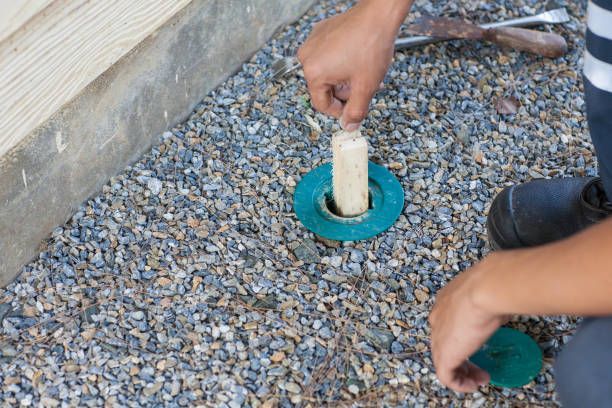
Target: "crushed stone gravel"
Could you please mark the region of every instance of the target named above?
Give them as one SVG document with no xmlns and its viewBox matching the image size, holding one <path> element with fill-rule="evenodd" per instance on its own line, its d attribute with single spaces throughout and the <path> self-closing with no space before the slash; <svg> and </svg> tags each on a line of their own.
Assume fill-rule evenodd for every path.
<svg viewBox="0 0 612 408">
<path fill-rule="evenodd" d="M 340 244 L 317 238 L 301 226 L 292 210 L 292 192 L 304 173 L 330 159 L 330 136 L 337 128 L 336 122 L 311 110 L 305 85 L 300 75 L 272 84 L 267 79 L 272 62 L 280 55 L 293 54 L 316 21 L 346 9 L 350 2 L 321 0 L 300 20 L 284 28 L 236 73 L 203 99 L 188 120 L 165 133 L 155 148 L 104 186 L 100 192 L 82 205 L 66 224 L 55 229 L 39 253 L 15 282 L 0 291 L 0 401 L 12 406 L 140 406 L 147 405 L 239 407 L 306 406 L 555 406 L 551 360 L 570 337 L 577 321 L 569 318 L 515 318 L 512 325 L 532 335 L 544 349 L 546 366 L 534 382 L 520 389 L 483 388 L 478 394 L 458 395 L 441 386 L 432 371 L 427 316 L 438 289 L 488 252 L 484 224 L 491 199 L 503 186 L 535 178 L 595 174 L 595 160 L 586 124 L 581 79 L 585 2 L 562 2 L 572 17 L 568 24 L 551 29 L 567 37 L 570 53 L 553 61 L 484 44 L 455 41 L 397 53 L 382 90 L 376 95 L 363 128 L 369 139 L 371 160 L 388 167 L 404 185 L 406 205 L 398 222 L 388 231 L 366 241 Z M 543 4 L 534 0 L 417 2 L 411 19 L 423 14 L 462 16 L 481 22 L 536 13 Z M 497 114 L 495 99 L 513 97 L 520 105 L 512 115 Z"/>
</svg>

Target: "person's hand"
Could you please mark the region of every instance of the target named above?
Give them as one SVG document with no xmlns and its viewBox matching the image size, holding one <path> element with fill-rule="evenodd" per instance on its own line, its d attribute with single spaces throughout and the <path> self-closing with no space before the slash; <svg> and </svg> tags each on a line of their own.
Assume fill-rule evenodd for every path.
<svg viewBox="0 0 612 408">
<path fill-rule="evenodd" d="M 457 391 L 464 392 L 475 391 L 479 386 L 488 382 L 488 374 L 466 361 L 507 319 L 507 315 L 552 315 L 567 314 L 577 316 L 608 316 L 612 311 L 612 297 L 610 293 L 612 256 L 609 249 L 612 245 L 612 217 L 577 234 L 559 241 L 535 247 L 495 252 L 457 277 L 438 293 L 435 305 L 430 315 L 432 356 L 438 377 L 443 384 Z M 588 272 L 588 279 L 584 279 L 584 275 L 575 271 Z"/>
<path fill-rule="evenodd" d="M 369 103 L 384 77 L 393 57 L 394 43 L 399 26 L 405 17 L 411 2 L 407 0 L 363 0 L 346 12 L 316 24 L 307 40 L 299 50 L 297 56 L 302 65 L 314 108 L 319 111 L 340 119 L 341 126 L 348 131 L 356 130 L 367 114 Z"/>
<path fill-rule="evenodd" d="M 487 384 L 490 378 L 488 373 L 467 360 L 493 333 L 500 326 L 505 323 L 508 317 L 490 312 L 477 302 L 475 293 L 480 277 L 484 274 L 491 273 L 491 268 L 495 268 L 499 253 L 493 253 L 487 258 L 458 276 L 436 295 L 436 302 L 429 318 L 431 329 L 431 347 L 433 360 L 438 378 L 442 384 L 458 392 L 475 392 L 479 386 Z"/>
</svg>

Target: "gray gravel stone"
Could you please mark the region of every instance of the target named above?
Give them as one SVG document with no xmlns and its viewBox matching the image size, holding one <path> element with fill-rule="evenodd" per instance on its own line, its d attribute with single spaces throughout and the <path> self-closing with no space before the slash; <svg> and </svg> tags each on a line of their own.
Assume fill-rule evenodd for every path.
<svg viewBox="0 0 612 408">
<path fill-rule="evenodd" d="M 294 253 L 296 257 L 306 263 L 319 263 L 320 259 L 319 253 L 315 243 L 309 239 L 305 239 L 294 249 Z"/>
<path fill-rule="evenodd" d="M 147 187 L 151 192 L 154 195 L 159 195 L 161 191 L 163 186 L 161 181 L 156 178 L 150 178 L 147 182 Z"/>
<path fill-rule="evenodd" d="M 301 20 L 284 28 L 231 77 L 204 98 L 186 121 L 167 131 L 149 153 L 106 184 L 48 237 L 39 254 L 1 294 L 0 398 L 4 405 L 63 406 L 338 406 L 388 406 L 546 406 L 555 404 L 551 358 L 547 358 L 541 374 L 528 386 L 518 389 L 483 388 L 482 393 L 459 396 L 442 387 L 435 377 L 429 347 L 428 313 L 438 290 L 488 252 L 485 223 L 489 204 L 501 187 L 536 177 L 560 177 L 596 174 L 596 165 L 586 126 L 580 72 L 584 41 L 584 2 L 566 2 L 572 19 L 562 27 L 549 28 L 566 36 L 571 51 L 563 58 L 548 60 L 482 43 L 455 41 L 396 53 L 382 90 L 376 94 L 362 128 L 370 143 L 370 159 L 391 169 L 407 193 L 404 211 L 391 229 L 365 241 L 339 243 L 314 236 L 301 225 L 293 213 L 293 191 L 306 172 L 331 160 L 330 135 L 338 129 L 337 121 L 313 111 L 301 72 L 275 83 L 268 80 L 271 65 L 277 56 L 295 52 L 316 21 L 347 9 L 349 2 L 322 0 Z M 416 2 L 409 20 L 425 14 L 469 17 L 477 23 L 535 14 L 543 6 L 534 0 L 499 2 L 462 0 L 458 2 Z M 517 318 L 509 323 L 546 345 L 546 357 L 553 357 L 570 338 L 576 319 L 558 318 Z M 514 96 L 521 105 L 514 115 L 498 115 L 494 101 L 499 96 Z"/>
</svg>

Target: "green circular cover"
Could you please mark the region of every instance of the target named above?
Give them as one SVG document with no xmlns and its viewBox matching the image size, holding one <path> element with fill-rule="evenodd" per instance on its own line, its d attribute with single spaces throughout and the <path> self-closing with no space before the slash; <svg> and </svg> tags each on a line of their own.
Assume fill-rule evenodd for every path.
<svg viewBox="0 0 612 408">
<path fill-rule="evenodd" d="M 404 193 L 402 187 L 393 174 L 383 167 L 369 161 L 368 166 L 368 176 L 370 195 L 370 209 L 364 214 L 350 218 L 339 217 L 329 210 L 328 206 L 332 196 L 332 167 L 330 163 L 317 167 L 305 175 L 297 186 L 294 195 L 294 211 L 304 226 L 316 234 L 328 239 L 340 241 L 351 241 L 367 239 L 387 229 L 397 220 L 403 208 L 404 200 Z"/>
<path fill-rule="evenodd" d="M 536 342 L 527 335 L 519 331 L 508 328 L 499 328 L 492 336 L 475 354 L 470 357 L 470 361 L 488 372 L 491 378 L 490 383 L 495 386 L 506 387 L 520 387 L 532 381 L 538 374 L 542 366 L 542 353 Z"/>
</svg>

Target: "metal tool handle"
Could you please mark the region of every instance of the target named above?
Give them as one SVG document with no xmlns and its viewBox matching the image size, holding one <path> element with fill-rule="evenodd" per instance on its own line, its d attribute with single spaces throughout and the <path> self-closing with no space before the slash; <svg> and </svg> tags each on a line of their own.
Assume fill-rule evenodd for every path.
<svg viewBox="0 0 612 408">
<path fill-rule="evenodd" d="M 537 15 L 512 19 L 503 21 L 484 24 L 479 26 L 486 29 L 490 28 L 511 27 L 527 27 L 549 23 L 547 24 L 561 23 L 567 21 L 566 19 L 561 19 L 557 21 L 551 19 L 552 14 L 557 13 L 566 16 L 565 8 L 561 8 L 541 13 Z M 399 50 L 411 48 L 418 46 L 444 41 L 448 41 L 449 39 L 431 37 L 427 36 L 413 36 L 409 37 L 399 38 L 395 41 L 395 49 Z"/>
</svg>

